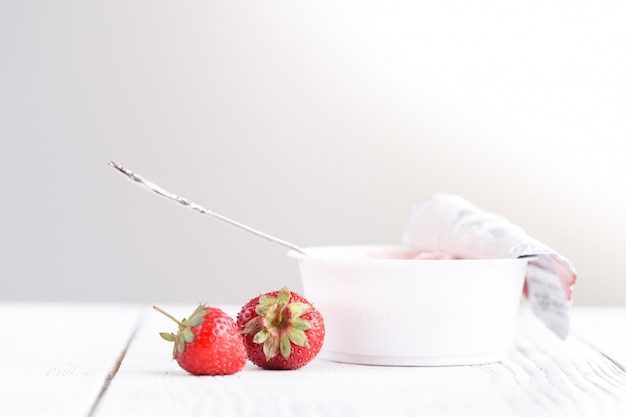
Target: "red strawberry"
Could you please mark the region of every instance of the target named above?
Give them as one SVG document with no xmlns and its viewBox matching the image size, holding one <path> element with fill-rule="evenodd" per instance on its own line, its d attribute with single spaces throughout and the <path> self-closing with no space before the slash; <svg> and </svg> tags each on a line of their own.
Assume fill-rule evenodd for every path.
<svg viewBox="0 0 626 417">
<path fill-rule="evenodd" d="M 220 309 L 200 304 L 188 319 L 179 320 L 155 306 L 154 308 L 176 322 L 179 326 L 176 334 L 164 332 L 160 334 L 163 339 L 174 342 L 173 356 L 181 368 L 192 374 L 199 375 L 229 375 L 241 371 L 245 364 L 247 359 L 246 351 L 238 328 L 234 320 Z"/>
<path fill-rule="evenodd" d="M 317 356 L 322 346 L 325 334 L 325 330 L 323 318 L 317 309 L 312 306 L 306 299 L 284 287 L 279 291 L 275 291 L 262 295 L 251 300 L 243 307 L 237 316 L 237 323 L 243 335 L 244 342 L 250 361 L 260 367 L 270 369 L 295 369 L 304 366 Z"/>
</svg>

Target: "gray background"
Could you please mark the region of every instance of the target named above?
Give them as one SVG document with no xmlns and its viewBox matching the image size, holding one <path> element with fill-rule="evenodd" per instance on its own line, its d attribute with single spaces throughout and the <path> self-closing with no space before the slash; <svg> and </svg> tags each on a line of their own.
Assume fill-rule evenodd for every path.
<svg viewBox="0 0 626 417">
<path fill-rule="evenodd" d="M 0 216 L 0 300 L 19 300 L 244 302 L 258 293 L 285 285 L 300 289 L 296 264 L 285 256 L 284 249 L 198 215 L 139 189 L 118 175 L 106 164 L 116 161 L 175 192 L 215 211 L 302 246 L 353 243 L 399 243 L 410 203 L 427 192 L 457 192 L 483 208 L 504 215 L 572 260 L 580 274 L 574 300 L 581 304 L 626 304 L 625 226 L 626 86 L 626 11 L 623 3 L 604 1 L 507 3 L 485 1 L 460 2 L 346 1 L 163 1 L 5 0 L 0 2 Z"/>
</svg>

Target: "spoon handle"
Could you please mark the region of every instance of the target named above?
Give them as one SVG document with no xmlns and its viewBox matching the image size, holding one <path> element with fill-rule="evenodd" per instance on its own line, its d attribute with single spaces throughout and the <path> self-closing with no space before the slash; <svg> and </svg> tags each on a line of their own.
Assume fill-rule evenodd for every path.
<svg viewBox="0 0 626 417">
<path fill-rule="evenodd" d="M 248 232 L 256 236 L 285 247 L 305 255 L 307 255 L 302 249 L 295 245 L 264 233 L 245 225 L 209 210 L 201 206 L 186 199 L 169 192 L 157 185 L 126 168 L 112 161 L 108 164 L 128 178 L 138 184 L 159 195 L 182 205 L 201 214 L 210 216 L 225 223 Z"/>
</svg>

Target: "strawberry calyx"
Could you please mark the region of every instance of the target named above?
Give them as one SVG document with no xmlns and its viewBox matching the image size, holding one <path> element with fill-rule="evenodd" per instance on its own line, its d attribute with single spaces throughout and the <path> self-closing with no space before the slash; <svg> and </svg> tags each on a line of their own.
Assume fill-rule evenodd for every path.
<svg viewBox="0 0 626 417">
<path fill-rule="evenodd" d="M 312 328 L 310 322 L 302 317 L 313 305 L 300 302 L 289 302 L 292 294 L 287 287 L 283 287 L 278 293 L 276 297 L 265 295 L 261 295 L 255 309 L 257 316 L 250 320 L 242 330 L 242 334 L 253 334 L 253 343 L 263 344 L 263 352 L 267 360 L 274 358 L 280 353 L 287 360 L 291 354 L 291 343 L 301 347 L 310 348 L 305 331 Z"/>
<path fill-rule="evenodd" d="M 209 311 L 205 304 L 200 304 L 189 317 L 179 320 L 174 317 L 157 306 L 153 306 L 153 308 L 178 324 L 178 330 L 176 334 L 164 332 L 159 333 L 164 340 L 174 343 L 173 357 L 175 357 L 177 352 L 182 354 L 185 350 L 186 343 L 192 343 L 195 339 L 195 335 L 191 329 L 203 323 L 205 318 Z"/>
</svg>

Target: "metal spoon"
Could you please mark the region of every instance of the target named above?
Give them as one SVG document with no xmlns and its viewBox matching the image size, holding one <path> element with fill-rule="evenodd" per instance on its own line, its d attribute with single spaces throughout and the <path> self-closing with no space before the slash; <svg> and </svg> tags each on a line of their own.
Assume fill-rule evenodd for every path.
<svg viewBox="0 0 626 417">
<path fill-rule="evenodd" d="M 248 232 L 256 236 L 298 252 L 304 255 L 308 255 L 303 250 L 296 245 L 290 243 L 259 231 L 243 224 L 211 211 L 203 207 L 184 198 L 178 196 L 165 190 L 159 186 L 147 180 L 115 162 L 112 161 L 108 164 L 134 182 L 161 196 L 178 203 L 199 213 L 204 215 L 208 215 L 216 219 Z"/>
</svg>

